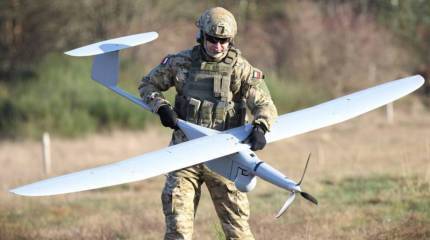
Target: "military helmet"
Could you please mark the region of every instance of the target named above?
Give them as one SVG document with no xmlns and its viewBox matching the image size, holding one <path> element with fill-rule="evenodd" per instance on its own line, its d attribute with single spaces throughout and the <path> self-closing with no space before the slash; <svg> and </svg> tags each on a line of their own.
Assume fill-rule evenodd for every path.
<svg viewBox="0 0 430 240">
<path fill-rule="evenodd" d="M 232 13 L 225 9 L 221 7 L 216 7 L 207 10 L 200 16 L 195 25 L 204 33 L 214 37 L 221 38 L 229 38 L 233 39 L 237 32 L 237 24 L 235 19 Z"/>
</svg>

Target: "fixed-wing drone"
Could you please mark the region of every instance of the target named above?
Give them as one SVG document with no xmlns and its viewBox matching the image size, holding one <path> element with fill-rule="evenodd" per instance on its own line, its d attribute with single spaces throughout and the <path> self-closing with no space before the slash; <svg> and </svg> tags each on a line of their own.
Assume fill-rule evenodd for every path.
<svg viewBox="0 0 430 240">
<path fill-rule="evenodd" d="M 210 169 L 232 181 L 240 191 L 247 192 L 252 190 L 256 185 L 256 179 L 259 177 L 277 186 L 290 192 L 290 196 L 278 213 L 276 217 L 281 216 L 293 202 L 297 193 L 313 203 L 317 204 L 317 199 L 302 190 L 300 186 L 309 161 L 309 157 L 301 179 L 298 183 L 290 179 L 268 164 L 259 159 L 246 142 L 247 138 L 252 130 L 252 125 L 248 124 L 224 131 L 218 131 L 193 124 L 179 119 L 177 125 L 185 134 L 189 141 L 168 147 L 123 161 L 48 179 L 10 190 L 15 194 L 27 196 L 45 196 L 75 192 L 105 187 L 142 180 L 179 169 L 202 163 L 206 164 Z M 266 136 L 267 143 L 283 139 L 341 122 L 352 118 L 391 102 L 414 91 L 424 83 L 422 76 L 416 75 L 383 84 L 351 94 L 308 108 L 279 116 Z M 119 79 L 119 51 L 131 47 L 150 42 L 158 37 L 157 32 L 148 32 L 99 42 L 69 51 L 64 54 L 72 56 L 94 56 L 92 70 L 92 79 L 103 85 L 114 92 L 147 110 L 151 109 L 139 98 L 134 96 L 117 86 Z"/>
</svg>

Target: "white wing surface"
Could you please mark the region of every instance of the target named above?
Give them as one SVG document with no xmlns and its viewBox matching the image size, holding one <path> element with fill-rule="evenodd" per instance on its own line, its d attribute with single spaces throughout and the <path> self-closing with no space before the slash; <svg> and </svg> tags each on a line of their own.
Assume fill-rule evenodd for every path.
<svg viewBox="0 0 430 240">
<path fill-rule="evenodd" d="M 78 57 L 98 55 L 101 54 L 115 51 L 127 48 L 132 47 L 152 41 L 158 38 L 158 33 L 154 32 L 146 32 L 148 33 L 143 33 L 131 35 L 126 36 L 108 40 L 95 43 L 82 47 L 78 48 L 65 52 L 65 54 Z"/>
<path fill-rule="evenodd" d="M 228 134 L 217 134 L 215 135 L 203 137 L 183 143 L 165 148 L 161 150 L 145 154 L 134 158 L 111 164 L 44 180 L 31 184 L 19 187 L 10 191 L 16 194 L 28 196 L 44 196 L 68 193 L 81 191 L 105 187 L 142 180 L 172 171 L 190 166 L 250 148 L 245 144 L 241 144 L 238 139 Z"/>
<path fill-rule="evenodd" d="M 424 79 L 418 75 L 386 83 L 351 94 L 308 108 L 281 116 L 277 120 L 267 137 L 267 141 L 271 142 L 286 138 L 328 126 L 353 118 L 394 101 L 414 91 L 424 83 Z"/>
<path fill-rule="evenodd" d="M 266 134 L 266 139 L 268 143 L 283 139 L 342 122 L 360 115 L 396 100 L 416 90 L 424 83 L 424 79 L 420 75 L 416 75 L 386 83 L 354 93 L 305 109 L 293 112 L 279 116 L 272 127 L 270 132 Z M 251 126 L 247 125 L 227 131 L 238 138 L 242 140 L 246 138 L 251 130 Z"/>
</svg>

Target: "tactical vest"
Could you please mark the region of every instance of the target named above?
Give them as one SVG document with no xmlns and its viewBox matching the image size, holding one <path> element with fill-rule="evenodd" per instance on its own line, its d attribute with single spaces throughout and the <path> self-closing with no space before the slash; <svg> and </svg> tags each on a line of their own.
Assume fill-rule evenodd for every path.
<svg viewBox="0 0 430 240">
<path fill-rule="evenodd" d="M 218 130 L 223 130 L 242 125 L 245 120 L 246 111 L 244 99 L 237 101 L 233 101 L 233 94 L 230 87 L 231 83 L 231 78 L 234 66 L 240 53 L 237 49 L 231 48 L 224 59 L 220 62 L 206 62 L 202 60 L 199 46 L 195 46 L 191 52 L 192 62 L 188 74 L 181 92 L 175 97 L 175 110 L 180 118 L 193 123 Z"/>
</svg>

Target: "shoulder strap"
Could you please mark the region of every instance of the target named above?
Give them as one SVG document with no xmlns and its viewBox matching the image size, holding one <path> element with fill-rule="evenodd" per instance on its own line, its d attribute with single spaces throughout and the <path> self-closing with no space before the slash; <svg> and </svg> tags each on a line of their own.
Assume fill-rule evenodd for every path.
<svg viewBox="0 0 430 240">
<path fill-rule="evenodd" d="M 231 66 L 232 66 L 236 63 L 237 59 L 240 54 L 240 51 L 237 49 L 233 47 L 231 47 L 228 52 L 226 56 L 223 61 L 225 63 Z"/>
</svg>

